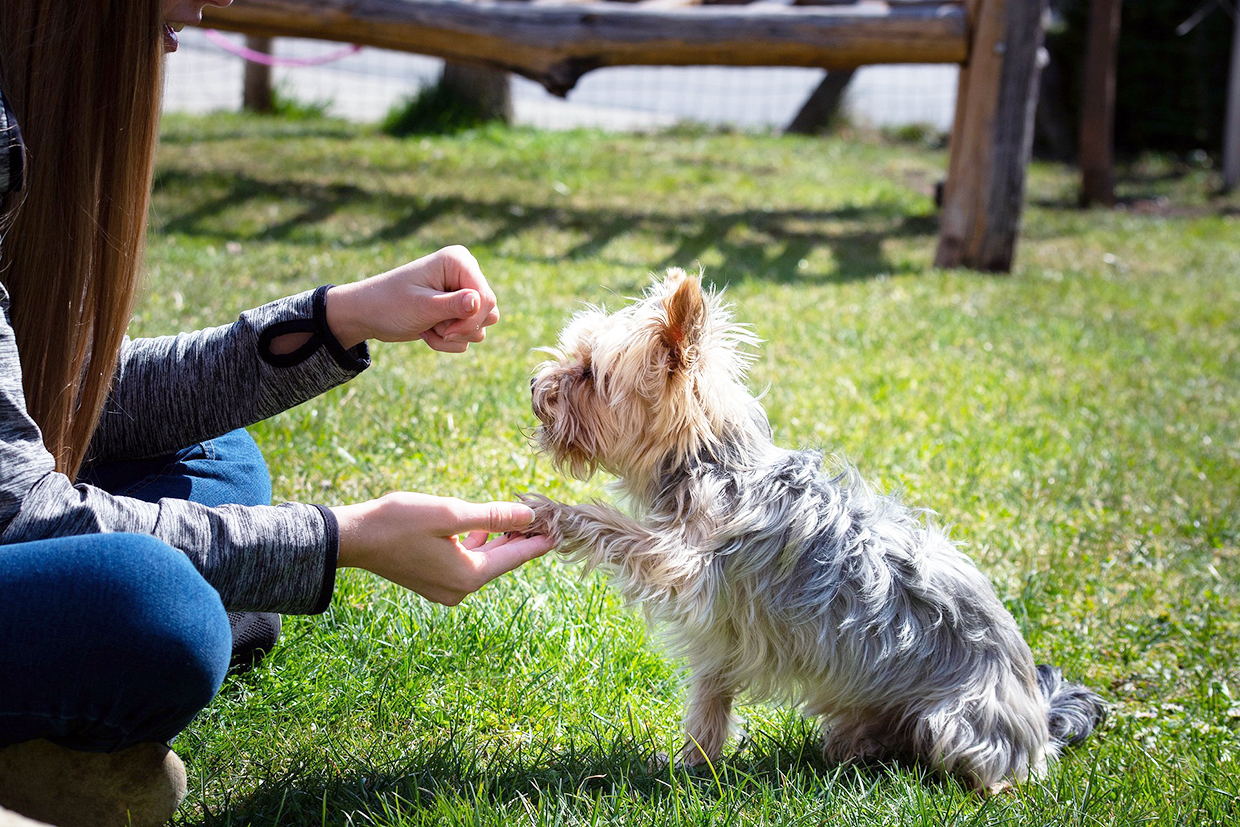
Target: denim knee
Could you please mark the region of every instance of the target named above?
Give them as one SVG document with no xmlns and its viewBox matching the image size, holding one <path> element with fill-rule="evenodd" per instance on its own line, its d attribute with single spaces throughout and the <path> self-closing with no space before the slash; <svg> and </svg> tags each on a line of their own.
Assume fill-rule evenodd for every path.
<svg viewBox="0 0 1240 827">
<path fill-rule="evenodd" d="M 212 507 L 226 504 L 269 505 L 272 497 L 270 474 L 262 452 L 246 429 L 238 429 L 218 437 L 191 445 L 169 454 L 140 460 L 112 460 L 84 467 L 79 477 L 81 481 L 117 495 L 153 502 L 163 498 L 184 499 Z"/>
<path fill-rule="evenodd" d="M 0 650 L 0 743 L 45 738 L 79 749 L 114 751 L 142 741 L 169 741 L 218 693 L 231 655 L 231 633 L 220 598 L 182 553 L 146 535 L 104 534 L 16 544 L 0 548 L 0 591 L 7 596 L 0 609 L 0 626 L 22 631 Z"/>
<path fill-rule="evenodd" d="M 238 429 L 204 443 L 204 448 L 210 453 L 211 459 L 227 461 L 227 470 L 220 475 L 229 488 L 227 498 L 221 497 L 221 502 L 204 504 L 222 504 L 228 502 L 244 505 L 271 505 L 272 489 L 269 469 L 260 448 L 247 429 Z"/>
<path fill-rule="evenodd" d="M 184 716 L 183 723 L 161 737 L 150 737 L 143 740 L 168 740 L 212 700 L 223 682 L 231 654 L 232 638 L 227 616 L 219 595 L 203 578 L 184 554 L 149 536 L 130 535 L 131 540 L 150 547 L 144 551 L 145 560 L 141 570 L 145 576 L 126 580 L 133 604 L 143 608 L 133 613 L 130 627 L 136 643 L 132 653 L 132 673 L 151 675 L 155 684 L 163 687 L 167 702 L 151 706 L 163 706 L 166 714 Z"/>
</svg>

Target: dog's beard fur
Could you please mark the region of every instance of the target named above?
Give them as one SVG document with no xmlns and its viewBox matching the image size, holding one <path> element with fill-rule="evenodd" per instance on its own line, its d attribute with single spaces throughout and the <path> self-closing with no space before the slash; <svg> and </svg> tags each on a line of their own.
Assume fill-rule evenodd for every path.
<svg viewBox="0 0 1240 827">
<path fill-rule="evenodd" d="M 784 450 L 773 445 L 764 410 L 743 384 L 756 340 L 714 293 L 702 292 L 700 279 L 673 268 L 638 301 L 613 314 L 593 307 L 574 318 L 531 383 L 538 445 L 573 475 L 586 478 L 600 468 L 615 474 L 635 513 L 631 517 L 602 504 L 571 506 L 528 495 L 539 529 L 560 538 L 561 550 L 608 572 L 623 593 L 669 631 L 674 649 L 688 660 L 692 676 L 682 760 L 690 765 L 718 758 L 733 726 L 732 705 L 738 695 L 791 702 L 824 722 L 825 754 L 834 761 L 917 760 L 988 792 L 1041 773 L 1063 745 L 1083 739 L 1101 721 L 1106 708 L 1097 694 L 1063 681 L 1052 667 L 1037 667 L 1013 619 L 976 566 L 921 514 L 870 490 L 850 468 L 829 477 L 817 452 Z"/>
</svg>

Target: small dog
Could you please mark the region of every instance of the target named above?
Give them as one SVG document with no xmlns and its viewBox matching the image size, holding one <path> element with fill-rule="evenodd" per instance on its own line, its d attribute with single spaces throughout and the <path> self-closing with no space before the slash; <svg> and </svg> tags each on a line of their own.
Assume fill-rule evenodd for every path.
<svg viewBox="0 0 1240 827">
<path fill-rule="evenodd" d="M 732 702 L 743 691 L 753 699 L 790 701 L 824 722 L 825 754 L 831 761 L 918 760 L 986 794 L 1041 774 L 1063 746 L 1083 740 L 1104 717 L 1106 707 L 1096 693 L 1063 681 L 1057 668 L 1035 667 L 1030 650 L 987 580 L 944 534 L 894 499 L 874 494 L 850 468 L 833 477 L 823 473 L 821 454 L 776 447 L 764 410 L 743 384 L 757 340 L 697 278 L 673 268 L 638 301 L 613 314 L 594 307 L 575 316 L 532 380 L 532 407 L 540 422 L 535 441 L 562 468 L 585 480 L 600 468 L 617 476 L 636 517 L 602 504 L 565 505 L 534 494 L 524 496 L 537 515 L 531 530 L 558 538 L 562 552 L 609 572 L 627 599 L 642 606 L 649 621 L 668 624 L 674 650 L 687 658 L 691 674 L 681 761 L 689 766 L 718 759 L 733 726 Z"/>
</svg>

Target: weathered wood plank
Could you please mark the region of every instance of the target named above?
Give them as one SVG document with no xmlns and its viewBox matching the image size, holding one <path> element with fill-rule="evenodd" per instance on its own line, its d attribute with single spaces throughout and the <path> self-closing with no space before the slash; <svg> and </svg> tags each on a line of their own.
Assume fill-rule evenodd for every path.
<svg viewBox="0 0 1240 827">
<path fill-rule="evenodd" d="M 310 37 L 413 52 L 515 72 L 538 81 L 553 93 L 565 95 L 585 72 L 605 66 L 660 65 L 802 66 L 841 69 L 884 63 L 962 63 L 967 57 L 966 19 L 960 4 L 890 6 L 882 3 L 816 7 L 738 6 L 706 6 L 691 9 L 645 10 L 638 4 L 600 3 L 584 6 L 555 6 L 482 0 L 248 0 L 223 8 L 208 6 L 204 11 L 205 25 L 254 35 Z"/>
<path fill-rule="evenodd" d="M 638 7 L 644 10 L 665 10 L 669 9 L 690 7 L 702 5 L 702 0 L 635 0 Z"/>
</svg>

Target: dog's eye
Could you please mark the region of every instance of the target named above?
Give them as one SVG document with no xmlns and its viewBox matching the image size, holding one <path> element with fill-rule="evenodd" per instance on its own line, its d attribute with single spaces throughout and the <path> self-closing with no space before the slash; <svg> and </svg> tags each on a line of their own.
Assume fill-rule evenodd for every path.
<svg viewBox="0 0 1240 827">
<path fill-rule="evenodd" d="M 588 364 L 583 366 L 581 373 L 581 377 L 582 381 L 593 382 L 593 373 L 592 366 Z"/>
</svg>

